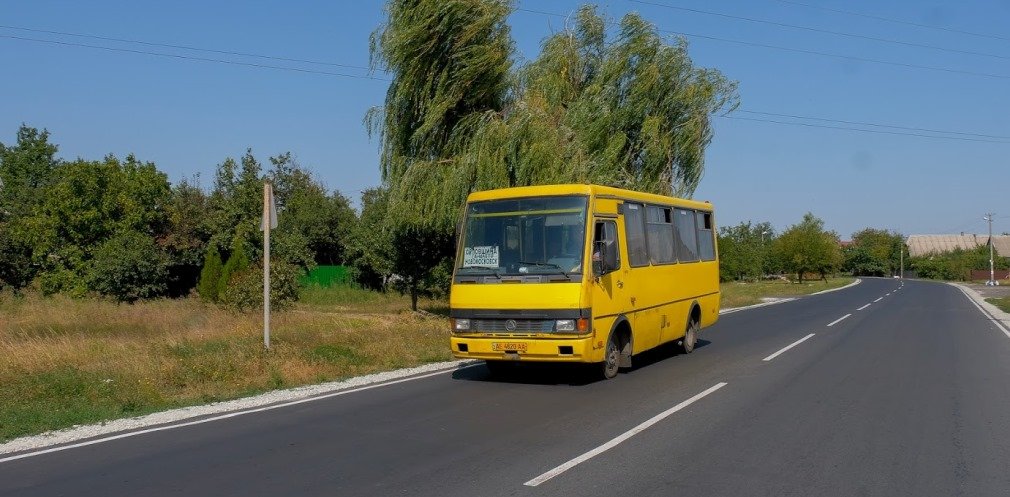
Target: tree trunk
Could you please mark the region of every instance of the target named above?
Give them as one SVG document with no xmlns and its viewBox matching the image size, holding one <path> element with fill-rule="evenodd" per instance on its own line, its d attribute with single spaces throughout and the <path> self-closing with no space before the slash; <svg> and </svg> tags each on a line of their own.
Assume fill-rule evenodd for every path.
<svg viewBox="0 0 1010 497">
<path fill-rule="evenodd" d="M 416 282 L 410 285 L 410 290 L 412 306 L 412 310 L 416 312 L 417 310 L 418 290 Z"/>
</svg>

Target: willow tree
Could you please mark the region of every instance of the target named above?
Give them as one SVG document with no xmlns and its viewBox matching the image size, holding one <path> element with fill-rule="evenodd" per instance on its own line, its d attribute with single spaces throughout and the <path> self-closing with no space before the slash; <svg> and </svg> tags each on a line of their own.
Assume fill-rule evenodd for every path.
<svg viewBox="0 0 1010 497">
<path fill-rule="evenodd" d="M 691 197 L 704 171 L 704 152 L 712 137 L 711 116 L 737 105 L 736 85 L 716 70 L 693 66 L 685 39 L 664 37 L 637 13 L 628 14 L 614 27 L 590 5 L 578 10 L 570 26 L 544 40 L 540 56 L 524 65 L 514 66 L 515 51 L 506 20 L 514 5 L 508 0 L 388 0 L 388 20 L 371 37 L 372 65 L 389 71 L 393 78 L 383 107 L 372 109 L 365 119 L 371 135 L 381 138 L 380 168 L 385 186 L 389 188 L 388 223 L 392 226 L 421 226 L 431 234 L 450 233 L 467 194 L 475 190 L 552 183 L 597 183 L 659 193 Z"/>
<path fill-rule="evenodd" d="M 692 195 L 704 171 L 704 152 L 712 137 L 711 116 L 737 105 L 736 85 L 716 70 L 693 66 L 684 38 L 663 38 L 655 27 L 633 12 L 627 15 L 608 32 L 609 22 L 591 6 L 581 7 L 567 28 L 545 39 L 539 57 L 517 68 L 512 63 L 514 49 L 505 20 L 512 9 L 511 2 L 496 0 L 392 0 L 386 5 L 390 20 L 372 35 L 372 61 L 394 75 L 383 107 L 372 110 L 366 119 L 371 132 L 381 137 L 381 168 L 384 182 L 390 187 L 390 209 L 401 218 L 445 230 L 452 226 L 466 195 L 474 190 L 547 183 L 590 182 L 687 197 Z"/>
</svg>

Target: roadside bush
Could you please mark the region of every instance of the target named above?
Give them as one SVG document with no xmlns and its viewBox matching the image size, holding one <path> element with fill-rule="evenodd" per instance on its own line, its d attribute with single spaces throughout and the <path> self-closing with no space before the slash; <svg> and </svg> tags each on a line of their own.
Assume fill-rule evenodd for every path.
<svg viewBox="0 0 1010 497">
<path fill-rule="evenodd" d="M 215 245 L 211 245 L 205 256 L 203 266 L 201 270 L 198 286 L 198 293 L 203 300 L 210 302 L 217 302 L 219 298 L 220 283 L 222 275 L 222 263 L 220 254 Z"/>
<path fill-rule="evenodd" d="M 141 299 L 163 295 L 167 289 L 168 265 L 167 255 L 160 251 L 152 237 L 136 232 L 124 232 L 113 237 L 101 244 L 95 252 L 86 277 L 88 288 L 101 294 L 115 297 L 119 301 L 131 302 Z"/>
<path fill-rule="evenodd" d="M 263 286 L 262 267 L 255 265 L 233 274 L 228 281 L 223 291 L 220 295 L 220 302 L 225 306 L 240 311 L 245 311 L 262 308 L 263 296 Z M 288 307 L 298 299 L 299 293 L 298 279 L 303 273 L 301 269 L 294 265 L 279 260 L 271 262 L 271 309 L 278 310 Z"/>
</svg>

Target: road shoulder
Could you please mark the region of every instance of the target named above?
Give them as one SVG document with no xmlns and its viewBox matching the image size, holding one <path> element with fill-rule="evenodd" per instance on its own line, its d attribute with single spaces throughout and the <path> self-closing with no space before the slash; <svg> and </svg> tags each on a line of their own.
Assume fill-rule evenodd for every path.
<svg viewBox="0 0 1010 497">
<path fill-rule="evenodd" d="M 996 306 L 986 301 L 984 297 L 978 292 L 969 286 L 958 283 L 949 282 L 948 284 L 959 288 L 986 312 L 1005 327 L 1010 328 L 1010 313 L 1005 312 Z"/>
</svg>

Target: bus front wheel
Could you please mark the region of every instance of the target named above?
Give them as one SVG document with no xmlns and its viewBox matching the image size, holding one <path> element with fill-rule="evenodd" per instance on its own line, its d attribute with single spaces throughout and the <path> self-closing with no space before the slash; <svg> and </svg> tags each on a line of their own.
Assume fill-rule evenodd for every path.
<svg viewBox="0 0 1010 497">
<path fill-rule="evenodd" d="M 603 363 L 602 364 L 602 375 L 604 379 L 611 379 L 617 376 L 619 370 L 620 360 L 620 352 L 616 340 L 616 334 L 613 334 L 607 344 Z"/>
</svg>

